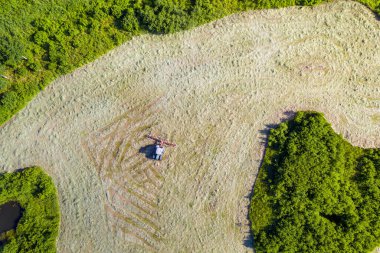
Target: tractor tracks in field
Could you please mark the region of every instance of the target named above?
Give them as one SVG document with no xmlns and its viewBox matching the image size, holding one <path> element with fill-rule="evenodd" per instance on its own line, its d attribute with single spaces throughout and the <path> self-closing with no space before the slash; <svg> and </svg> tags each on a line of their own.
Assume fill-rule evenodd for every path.
<svg viewBox="0 0 380 253">
<path fill-rule="evenodd" d="M 87 135 L 82 141 L 82 146 L 95 167 L 101 181 L 105 195 L 105 201 L 104 206 L 107 217 L 109 229 L 114 233 L 121 236 L 127 242 L 151 251 L 158 251 L 162 242 L 158 222 L 158 195 L 164 181 L 164 178 L 159 169 L 152 160 L 148 159 L 138 151 L 146 142 L 145 136 L 147 132 L 152 126 L 154 122 L 154 114 L 157 109 L 153 109 L 158 102 L 157 100 L 147 104 L 137 106 L 118 117 L 104 127 Z"/>
</svg>

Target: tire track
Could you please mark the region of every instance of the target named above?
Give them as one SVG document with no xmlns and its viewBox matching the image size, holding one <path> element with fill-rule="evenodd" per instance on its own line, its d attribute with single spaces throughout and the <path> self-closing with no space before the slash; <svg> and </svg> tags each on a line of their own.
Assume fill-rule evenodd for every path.
<svg viewBox="0 0 380 253">
<path fill-rule="evenodd" d="M 107 125 L 99 130 L 89 134 L 82 141 L 82 146 L 89 158 L 94 164 L 102 183 L 106 198 L 105 208 L 110 229 L 124 234 L 125 241 L 131 243 L 141 246 L 152 251 L 157 251 L 160 247 L 161 241 L 159 232 L 160 230 L 158 223 L 158 195 L 164 181 L 161 172 L 154 167 L 153 161 L 149 161 L 143 154 L 139 154 L 138 148 L 146 145 L 146 140 L 145 135 L 152 126 L 154 122 L 154 113 L 153 106 L 156 107 L 159 99 L 150 103 L 137 106 L 115 119 Z"/>
</svg>

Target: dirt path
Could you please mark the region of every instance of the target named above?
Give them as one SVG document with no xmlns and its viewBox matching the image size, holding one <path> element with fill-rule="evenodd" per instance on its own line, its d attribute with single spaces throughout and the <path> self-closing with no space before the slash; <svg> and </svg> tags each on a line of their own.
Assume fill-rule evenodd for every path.
<svg viewBox="0 0 380 253">
<path fill-rule="evenodd" d="M 249 12 L 232 16 L 187 32 L 166 36 L 143 36 L 132 40 L 92 63 L 54 82 L 11 121 L 0 129 L 0 165 L 9 172 L 20 167 L 39 165 L 46 169 L 58 186 L 62 215 L 61 231 L 58 246 L 59 252 L 141 252 L 146 250 L 165 252 L 250 252 L 249 229 L 246 217 L 250 194 L 260 163 L 267 128 L 298 110 L 312 109 L 324 112 L 335 129 L 354 144 L 366 147 L 380 147 L 380 23 L 369 10 L 357 3 L 341 1 L 312 8 L 291 8 L 276 10 Z M 157 166 L 138 151 L 151 143 L 143 135 L 150 132 L 161 134 L 178 144 L 178 148 L 168 148 L 164 160 Z"/>
</svg>

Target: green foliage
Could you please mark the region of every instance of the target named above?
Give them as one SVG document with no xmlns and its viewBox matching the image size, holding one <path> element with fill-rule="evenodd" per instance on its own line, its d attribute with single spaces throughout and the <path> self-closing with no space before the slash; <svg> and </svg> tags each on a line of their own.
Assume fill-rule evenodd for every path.
<svg viewBox="0 0 380 253">
<path fill-rule="evenodd" d="M 356 0 L 359 2 L 367 6 L 371 9 L 375 11 L 379 16 L 380 12 L 380 0 Z"/>
<path fill-rule="evenodd" d="M 190 20 L 189 12 L 191 11 L 186 8 L 186 1 L 166 1 L 157 1 L 152 5 L 146 4 L 143 9 L 140 10 L 140 16 L 146 28 L 150 31 L 156 33 L 170 33 L 184 29 L 189 28 L 189 18 Z"/>
<path fill-rule="evenodd" d="M 370 149 L 362 149 L 354 147 L 333 131 L 330 125 L 324 118 L 322 114 L 314 112 L 298 112 L 293 120 L 281 124 L 275 129 L 271 130 L 263 163 L 255 186 L 254 193 L 251 203 L 250 218 L 257 252 L 368 252 L 380 244 L 380 220 L 378 216 L 380 212 L 380 150 Z"/>
<path fill-rule="evenodd" d="M 10 35 L 6 35 L 8 36 L 0 36 L 0 64 L 2 65 L 6 64 L 12 67 L 16 65 L 19 60 L 20 62 L 21 56 L 23 53 L 23 45 L 12 36 Z"/>
<path fill-rule="evenodd" d="M 100 55 L 136 35 L 146 32 L 161 34 L 174 32 L 194 27 L 236 12 L 251 9 L 278 8 L 297 5 L 314 5 L 328 0 L 190 0 L 69 0 L 65 1 L 51 0 L 47 1 L 17 0 L 1 1 L 0 13 L 0 65 L 6 69 L 0 72 L 9 77 L 6 85 L 0 84 L 0 125 L 6 121 L 26 104 L 42 89 L 50 82 L 60 75 L 65 74 L 93 60 Z M 380 0 L 358 0 L 375 11 L 380 12 Z M 10 98 L 17 99 L 10 102 Z"/>
<path fill-rule="evenodd" d="M 120 23 L 121 23 L 121 28 L 125 31 L 132 33 L 137 33 L 137 32 L 139 29 L 139 23 L 137 18 L 134 12 L 134 9 L 130 8 L 129 8 L 125 10 L 123 15 L 122 15 Z"/>
<path fill-rule="evenodd" d="M 323 2 L 323 0 L 297 0 L 296 3 L 297 5 L 308 6 L 312 6 Z"/>
<path fill-rule="evenodd" d="M 1 235 L 0 237 L 6 240 L 5 244 L 0 245 L 0 252 L 56 252 L 56 239 L 58 235 L 59 223 L 60 219 L 57 192 L 52 180 L 48 175 L 44 173 L 42 169 L 35 167 L 20 171 L 22 172 L 7 173 L 0 175 L 0 205 L 10 201 L 15 201 L 19 203 L 24 211 L 15 231 L 10 231 Z"/>
<path fill-rule="evenodd" d="M 7 90 L 8 88 L 9 82 L 6 82 L 8 81 L 4 78 L 0 77 L 0 94 Z"/>
</svg>

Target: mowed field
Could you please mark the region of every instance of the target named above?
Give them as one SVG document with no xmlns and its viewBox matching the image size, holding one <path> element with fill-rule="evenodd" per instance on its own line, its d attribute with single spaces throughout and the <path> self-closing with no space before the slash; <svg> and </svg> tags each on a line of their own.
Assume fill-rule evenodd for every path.
<svg viewBox="0 0 380 253">
<path fill-rule="evenodd" d="M 315 110 L 323 112 L 335 130 L 356 146 L 380 148 L 380 22 L 371 11 L 356 2 L 339 1 L 312 8 L 291 8 L 248 12 L 230 16 L 190 31 L 164 36 L 145 35 L 134 39 L 110 52 L 94 62 L 58 79 L 42 92 L 22 111 L 0 129 L 0 166 L 7 171 L 34 165 L 42 166 L 53 178 L 58 188 L 62 216 L 58 248 L 58 252 L 252 252 L 247 215 L 250 197 L 263 154 L 268 130 L 298 110 Z M 144 137 L 151 132 L 178 143 L 176 148 L 167 148 L 163 161 L 157 163 L 145 157 L 146 146 L 153 143 Z"/>
</svg>

